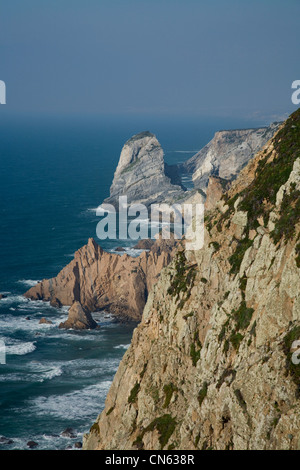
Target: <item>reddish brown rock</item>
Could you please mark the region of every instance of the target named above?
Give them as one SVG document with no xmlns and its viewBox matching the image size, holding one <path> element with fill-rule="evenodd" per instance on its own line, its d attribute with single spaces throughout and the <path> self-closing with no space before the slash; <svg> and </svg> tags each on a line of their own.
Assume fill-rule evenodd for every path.
<svg viewBox="0 0 300 470">
<path fill-rule="evenodd" d="M 48 320 L 44 317 L 42 317 L 39 322 L 39 324 L 53 324 L 52 321 Z"/>
<path fill-rule="evenodd" d="M 214 176 L 210 176 L 209 179 L 207 188 L 205 206 L 205 210 L 211 210 L 215 208 L 218 202 L 219 201 L 220 201 L 222 196 L 230 186 L 230 182 L 221 178 Z"/>
<path fill-rule="evenodd" d="M 44 280 L 23 294 L 28 298 L 36 300 L 58 301 L 63 305 L 72 305 L 74 301 L 78 301 L 84 309 L 90 312 L 100 310 L 105 310 L 119 317 L 140 320 L 143 309 L 150 289 L 155 282 L 163 267 L 169 264 L 172 258 L 172 251 L 174 247 L 174 240 L 157 240 L 150 252 L 144 252 L 136 259 L 125 254 L 121 255 L 105 252 L 91 237 L 87 244 L 76 252 L 74 258 L 55 278 Z"/>
<path fill-rule="evenodd" d="M 98 327 L 97 323 L 93 319 L 90 313 L 85 309 L 81 305 L 77 300 L 69 310 L 68 315 L 68 319 L 64 322 L 60 323 L 59 328 L 80 330 L 87 329 L 94 329 Z"/>
</svg>

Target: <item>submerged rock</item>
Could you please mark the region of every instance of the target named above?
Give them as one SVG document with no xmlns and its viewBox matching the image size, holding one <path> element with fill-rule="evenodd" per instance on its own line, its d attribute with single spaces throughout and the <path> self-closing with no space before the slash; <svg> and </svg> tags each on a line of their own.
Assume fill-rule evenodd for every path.
<svg viewBox="0 0 300 470">
<path fill-rule="evenodd" d="M 5 445 L 10 445 L 14 443 L 15 442 L 11 439 L 7 438 L 3 436 L 1 437 L 0 438 L 0 444 Z"/>
<path fill-rule="evenodd" d="M 72 429 L 74 428 L 69 427 L 65 429 L 61 434 L 61 436 L 71 438 L 73 439 L 74 438 L 77 436 L 76 432 Z"/>
<path fill-rule="evenodd" d="M 87 329 L 94 329 L 98 327 L 97 323 L 93 319 L 91 314 L 85 309 L 82 306 L 77 300 L 71 307 L 68 314 L 68 319 L 64 322 L 60 323 L 59 328 L 80 330 Z"/>
<path fill-rule="evenodd" d="M 29 441 L 28 440 L 27 445 L 30 449 L 32 449 L 38 446 L 38 443 L 34 441 Z"/>
<path fill-rule="evenodd" d="M 48 320 L 44 317 L 42 317 L 39 322 L 39 324 L 53 324 L 53 322 L 49 320 Z"/>
</svg>

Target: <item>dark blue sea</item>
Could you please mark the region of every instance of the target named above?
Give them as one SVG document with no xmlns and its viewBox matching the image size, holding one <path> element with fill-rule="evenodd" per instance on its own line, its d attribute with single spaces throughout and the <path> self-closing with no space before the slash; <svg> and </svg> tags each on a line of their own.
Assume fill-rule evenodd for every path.
<svg viewBox="0 0 300 470">
<path fill-rule="evenodd" d="M 6 345 L 6 364 L 0 364 L 0 436 L 13 440 L 11 444 L 0 443 L 0 449 L 25 449 L 29 440 L 38 442 L 38 449 L 64 449 L 81 440 L 103 408 L 106 395 L 122 357 L 130 343 L 134 324 L 121 325 L 105 312 L 96 312 L 93 317 L 100 323 L 100 330 L 80 332 L 58 330 L 58 324 L 67 316 L 67 308 L 56 309 L 41 301 L 29 301 L 21 295 L 39 280 L 55 276 L 72 258 L 75 251 L 87 242 L 89 237 L 96 237 L 97 218 L 94 210 L 109 193 L 109 189 L 122 147 L 126 140 L 136 133 L 146 130 L 155 133 L 165 151 L 165 159 L 169 164 L 186 160 L 207 143 L 218 129 L 252 127 L 264 124 L 230 119 L 214 119 L 107 117 L 79 118 L 13 117 L 0 114 L 0 293 L 7 295 L 0 302 L 0 338 Z M 124 242 L 101 242 L 103 249 L 112 250 Z M 61 433 L 70 426 L 77 436 L 73 438 L 62 437 Z M 53 325 L 42 325 L 38 322 L 43 316 L 52 321 Z M 190 180 L 185 177 L 183 183 L 190 185 Z"/>
</svg>

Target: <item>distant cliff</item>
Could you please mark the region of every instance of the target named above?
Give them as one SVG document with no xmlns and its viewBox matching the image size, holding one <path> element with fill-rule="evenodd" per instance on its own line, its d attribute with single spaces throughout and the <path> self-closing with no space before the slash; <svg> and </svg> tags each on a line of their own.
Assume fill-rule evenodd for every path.
<svg viewBox="0 0 300 470">
<path fill-rule="evenodd" d="M 222 179 L 231 180 L 235 178 L 241 170 L 248 162 L 267 142 L 274 134 L 278 130 L 280 123 L 272 123 L 269 127 L 253 129 L 227 130 L 216 132 L 214 138 L 202 149 L 187 161 L 178 167 L 182 172 L 192 174 L 193 182 L 195 187 L 205 190 L 208 182 L 209 176 L 212 175 L 221 177 Z"/>
<path fill-rule="evenodd" d="M 179 247 L 171 264 L 162 270 L 159 280 L 150 292 L 141 322 L 134 333 L 131 345 L 125 354 L 107 396 L 105 408 L 84 440 L 84 449 L 300 449 L 300 365 L 293 360 L 294 341 L 300 339 L 300 111 L 296 111 L 284 124 L 271 140 L 243 169 L 228 191 L 205 216 L 205 243 L 203 249 L 195 252 Z M 216 181 L 212 194 L 219 190 L 220 181 Z"/>
<path fill-rule="evenodd" d="M 149 132 L 143 132 L 134 136 L 125 143 L 122 150 L 119 161 L 110 190 L 110 196 L 103 202 L 113 204 L 118 204 L 118 197 L 126 195 L 129 203 L 143 203 L 148 206 L 152 203 L 168 203 L 179 198 L 184 197 L 184 192 L 176 166 L 168 166 L 164 161 L 163 151 L 156 137 Z"/>
</svg>

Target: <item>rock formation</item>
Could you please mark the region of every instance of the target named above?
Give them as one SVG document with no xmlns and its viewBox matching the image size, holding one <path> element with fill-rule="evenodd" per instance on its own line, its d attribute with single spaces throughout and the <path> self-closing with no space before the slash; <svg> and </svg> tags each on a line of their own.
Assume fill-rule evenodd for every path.
<svg viewBox="0 0 300 470">
<path fill-rule="evenodd" d="M 271 140 L 242 171 L 228 192 L 224 195 L 217 208 L 206 213 L 205 244 L 200 251 L 185 251 L 181 246 L 170 265 L 162 270 L 159 280 L 150 292 L 141 322 L 134 332 L 131 345 L 124 355 L 107 397 L 104 409 L 84 439 L 84 449 L 245 449 L 300 449 L 300 364 L 294 341 L 300 339 L 300 133 L 300 109 L 290 117 Z"/>
<path fill-rule="evenodd" d="M 166 165 L 164 161 L 163 151 L 158 141 L 154 135 L 149 132 L 144 132 L 134 136 L 126 142 L 121 152 L 120 158 L 110 190 L 110 197 L 103 202 L 117 205 L 119 196 L 127 196 L 128 203 L 143 203 L 148 206 L 152 203 L 169 203 L 176 199 L 184 197 L 184 191 L 180 184 L 180 179 L 176 167 Z"/>
<path fill-rule="evenodd" d="M 60 323 L 59 328 L 80 330 L 87 329 L 93 329 L 97 328 L 97 323 L 93 319 L 91 313 L 85 310 L 78 301 L 75 301 L 69 310 L 68 315 L 68 319 L 64 322 Z"/>
<path fill-rule="evenodd" d="M 42 317 L 39 322 L 39 324 L 53 324 L 53 322 L 49 320 L 48 320 L 44 317 Z"/>
<path fill-rule="evenodd" d="M 227 130 L 216 132 L 214 137 L 209 143 L 186 162 L 180 165 L 180 170 L 186 173 L 191 173 L 195 187 L 205 190 L 210 175 L 215 175 L 227 180 L 231 180 L 236 177 L 241 170 L 248 162 L 270 139 L 279 128 L 280 123 L 272 123 L 269 127 L 253 129 Z"/>
<path fill-rule="evenodd" d="M 148 294 L 152 286 L 156 282 L 162 268 L 170 262 L 176 241 L 157 240 L 152 246 L 150 251 L 144 252 L 138 257 L 134 258 L 126 254 L 117 254 L 105 252 L 91 237 L 86 245 L 76 252 L 72 261 L 54 278 L 42 281 L 27 291 L 24 295 L 29 298 L 35 300 L 56 301 L 60 305 L 72 305 L 74 301 L 79 301 L 83 308 L 90 312 L 101 310 L 105 310 L 110 312 L 122 319 L 140 320 L 142 312 L 146 302 Z"/>
</svg>

